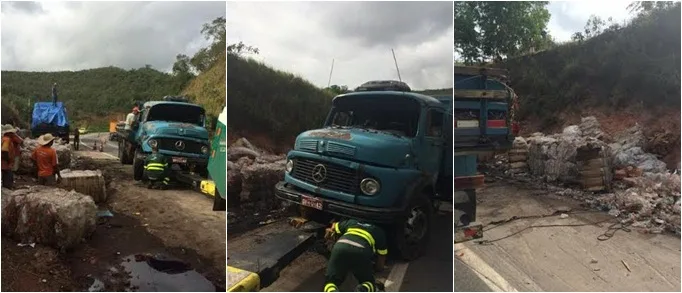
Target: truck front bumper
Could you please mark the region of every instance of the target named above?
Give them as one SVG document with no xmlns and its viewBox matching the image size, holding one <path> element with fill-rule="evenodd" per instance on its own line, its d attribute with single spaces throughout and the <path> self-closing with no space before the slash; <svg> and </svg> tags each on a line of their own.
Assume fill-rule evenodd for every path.
<svg viewBox="0 0 682 293">
<path fill-rule="evenodd" d="M 276 184 L 275 191 L 277 198 L 300 205 L 303 196 L 311 197 L 322 202 L 322 211 L 348 218 L 354 218 L 376 223 L 392 223 L 405 213 L 402 208 L 378 208 L 359 205 L 326 198 L 322 198 L 295 188 L 294 186 L 283 181 Z"/>
</svg>

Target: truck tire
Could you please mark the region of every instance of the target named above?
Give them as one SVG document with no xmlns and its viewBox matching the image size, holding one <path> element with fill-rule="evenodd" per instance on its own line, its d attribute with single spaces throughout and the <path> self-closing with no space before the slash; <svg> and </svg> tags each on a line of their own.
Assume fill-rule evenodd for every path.
<svg viewBox="0 0 682 293">
<path fill-rule="evenodd" d="M 214 200 L 213 211 L 226 211 L 226 201 L 224 198 L 223 199 L 219 193 L 218 188 L 215 188 L 215 193 Z"/>
<path fill-rule="evenodd" d="M 144 165 L 144 161 L 140 159 L 139 159 L 138 155 L 139 153 L 139 149 L 135 151 L 135 152 L 133 160 L 133 174 L 134 180 L 139 181 L 143 180 Z"/>
<path fill-rule="evenodd" d="M 127 164 L 127 153 L 125 152 L 125 148 L 124 141 L 119 141 L 118 144 L 118 156 L 120 160 L 121 164 Z"/>
<path fill-rule="evenodd" d="M 396 247 L 399 257 L 407 261 L 411 261 L 422 256 L 428 247 L 430 241 L 432 230 L 433 205 L 427 194 L 421 192 L 411 198 L 406 211 L 406 216 L 396 224 L 394 234 Z"/>
</svg>

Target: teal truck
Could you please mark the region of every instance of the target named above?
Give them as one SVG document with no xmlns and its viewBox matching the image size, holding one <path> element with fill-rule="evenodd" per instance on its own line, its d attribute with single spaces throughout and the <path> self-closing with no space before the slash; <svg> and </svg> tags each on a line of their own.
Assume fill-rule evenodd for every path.
<svg viewBox="0 0 682 293">
<path fill-rule="evenodd" d="M 454 172 L 455 243 L 463 242 L 482 237 L 482 226 L 476 222 L 476 190 L 484 184 L 484 175 L 479 174 L 477 170 L 478 164 L 477 159 L 479 154 L 510 149 L 520 128 L 513 117 L 517 106 L 517 98 L 513 90 L 505 84 L 508 74 L 504 69 L 455 66 L 454 70 L 453 109 L 454 127 L 453 134 Z"/>
<path fill-rule="evenodd" d="M 432 230 L 432 215 L 442 201 L 451 202 L 453 193 L 452 143 L 452 96 L 434 97 L 412 92 L 406 83 L 395 81 L 374 81 L 363 84 L 353 92 L 335 97 L 323 127 L 303 132 L 296 138 L 294 149 L 288 153 L 284 180 L 276 185 L 276 196 L 281 200 L 321 212 L 339 218 L 355 218 L 379 224 L 387 228 L 400 257 L 409 260 L 417 258 L 427 249 Z"/>
<path fill-rule="evenodd" d="M 190 184 L 198 188 L 201 181 L 208 176 L 207 167 L 209 163 L 210 149 L 208 132 L 205 127 L 206 117 L 204 107 L 189 102 L 183 97 L 166 96 L 162 100 L 144 102 L 130 131 L 118 126 L 119 137 L 118 144 L 118 156 L 122 164 L 132 164 L 134 180 L 143 180 L 144 160 L 151 152 L 152 146 L 158 146 L 159 152 L 169 157 L 172 163 L 171 167 L 173 179 Z"/>
</svg>

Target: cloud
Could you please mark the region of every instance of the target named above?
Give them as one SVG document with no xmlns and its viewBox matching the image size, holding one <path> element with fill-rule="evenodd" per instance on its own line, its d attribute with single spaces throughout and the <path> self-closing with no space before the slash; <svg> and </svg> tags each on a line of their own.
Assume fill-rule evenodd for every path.
<svg viewBox="0 0 682 293">
<path fill-rule="evenodd" d="M 227 34 L 228 42 L 242 41 L 259 49 L 261 54 L 251 56 L 274 68 L 294 73 L 321 87 L 327 86 L 331 64 L 334 59 L 334 68 L 331 84 L 346 85 L 353 88 L 368 80 L 387 79 L 398 79 L 391 51 L 394 48 L 402 79 L 415 89 L 452 87 L 452 44 L 453 34 L 451 2 L 273 2 L 228 2 L 227 7 Z"/>
<path fill-rule="evenodd" d="M 569 41 L 573 33 L 583 31 L 585 24 L 591 15 L 595 15 L 606 21 L 611 16 L 614 22 L 622 24 L 631 17 L 627 9 L 629 2 L 617 2 L 591 1 L 587 2 L 581 1 L 557 1 L 555 2 L 550 2 L 547 8 L 551 14 L 551 18 L 548 27 L 550 34 L 558 41 Z"/>
<path fill-rule="evenodd" d="M 125 68 L 139 68 L 148 64 L 157 69 L 164 71 L 170 70 L 177 54 L 183 53 L 191 56 L 201 47 L 207 44 L 200 32 L 202 25 L 220 16 L 225 16 L 225 2 L 3 2 L 1 18 L 2 58 L 2 70 L 46 71 L 77 70 L 108 66 L 115 66 Z"/>
</svg>

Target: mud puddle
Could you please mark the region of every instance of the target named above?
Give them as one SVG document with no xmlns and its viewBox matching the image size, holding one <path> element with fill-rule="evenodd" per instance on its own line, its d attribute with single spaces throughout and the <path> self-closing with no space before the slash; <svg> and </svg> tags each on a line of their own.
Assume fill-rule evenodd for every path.
<svg viewBox="0 0 682 293">
<path fill-rule="evenodd" d="M 130 292 L 214 292 L 218 290 L 212 282 L 192 268 L 191 265 L 178 259 L 168 257 L 161 254 L 136 254 L 123 257 L 122 262 L 116 266 L 109 269 L 105 274 L 103 280 L 89 276 L 91 284 L 88 289 L 89 292 L 101 292 L 105 291 L 105 283 L 121 285 L 123 291 Z"/>
</svg>

